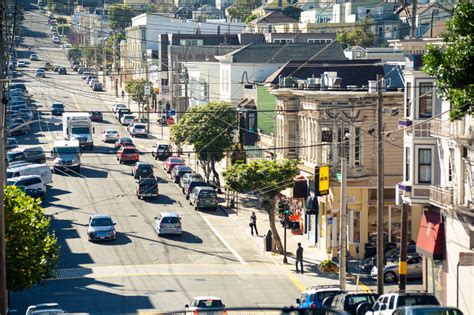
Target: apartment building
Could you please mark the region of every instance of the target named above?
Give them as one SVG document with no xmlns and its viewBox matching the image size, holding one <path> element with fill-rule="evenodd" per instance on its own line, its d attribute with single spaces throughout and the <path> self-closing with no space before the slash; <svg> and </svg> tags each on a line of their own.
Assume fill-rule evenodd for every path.
<svg viewBox="0 0 474 315">
<path fill-rule="evenodd" d="M 331 165 L 331 187 L 329 196 L 318 197 L 319 215 L 308 215 L 301 209 L 301 223 L 305 228 L 309 242 L 316 245 L 319 249 L 328 255 L 337 255 L 339 232 L 340 188 L 336 178 L 340 170 L 343 148 L 348 164 L 347 208 L 348 218 L 348 248 L 351 256 L 360 258 L 374 250 L 376 234 L 376 166 L 376 110 L 377 94 L 374 88 L 377 75 L 387 76 L 394 73 L 393 69 L 386 69 L 373 60 L 347 61 L 332 61 L 307 62 L 304 67 L 299 67 L 299 63 L 290 64 L 275 72 L 265 83 L 275 86 L 270 92 L 277 97 L 276 136 L 277 157 L 296 159 L 302 162 L 299 166 L 300 174 L 313 181 L 315 166 Z M 395 205 L 395 197 L 396 185 L 402 177 L 402 135 L 388 135 L 384 141 L 384 163 L 385 167 L 384 190 L 384 229 L 386 242 L 398 242 L 400 237 L 401 208 Z M 387 91 L 383 91 L 384 129 L 389 130 L 396 129 L 403 102 L 403 93 L 398 90 L 399 85 L 387 85 Z M 419 218 L 410 218 L 411 224 L 415 225 Z M 348 135 L 348 142 L 341 144 L 345 135 Z M 384 80 L 387 84 L 396 80 Z M 417 226 L 410 226 L 411 231 Z"/>
</svg>

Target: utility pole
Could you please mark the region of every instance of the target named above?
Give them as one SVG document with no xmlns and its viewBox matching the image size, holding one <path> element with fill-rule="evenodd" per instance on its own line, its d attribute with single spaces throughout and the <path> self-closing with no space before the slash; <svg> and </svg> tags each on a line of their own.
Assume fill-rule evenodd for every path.
<svg viewBox="0 0 474 315">
<path fill-rule="evenodd" d="M 402 201 L 401 226 L 400 252 L 399 267 L 399 291 L 403 293 L 406 289 L 407 271 L 407 223 L 408 209 L 409 205 Z M 411 31 L 410 35 L 411 39 L 416 39 L 416 14 L 417 0 L 413 0 L 412 9 L 412 14 Z M 431 32 L 433 26 L 431 23 Z"/>
<path fill-rule="evenodd" d="M 147 113 L 147 128 L 149 134 L 150 132 L 150 103 L 149 101 L 150 97 L 150 93 L 147 93 L 146 95 Z M 145 67 L 146 83 L 145 83 L 149 90 L 147 91 L 151 92 L 151 88 L 149 84 L 149 76 L 148 65 L 148 61 L 147 57 L 148 57 L 147 53 L 145 53 Z"/>
<path fill-rule="evenodd" d="M 106 46 L 104 34 L 103 29 L 102 20 L 102 16 L 99 16 L 100 20 L 100 29 L 101 41 L 102 55 L 103 67 L 102 71 L 103 77 L 103 87 L 105 90 L 106 86 L 106 79 L 107 61 Z"/>
<path fill-rule="evenodd" d="M 341 139 L 341 146 L 342 144 L 341 153 L 341 175 L 340 198 L 340 234 L 339 267 L 339 274 L 340 288 L 345 291 L 346 288 L 346 263 L 347 241 L 347 220 L 346 197 L 347 175 L 346 145 L 346 136 L 344 130 L 344 125 L 342 122 Z"/>
<path fill-rule="evenodd" d="M 384 249 L 383 225 L 384 189 L 384 169 L 382 132 L 383 134 L 383 124 L 382 120 L 383 104 L 382 97 L 383 79 L 382 75 L 378 74 L 377 77 L 377 236 L 376 252 L 377 256 L 376 258 L 377 270 L 377 293 L 382 296 L 384 289 L 384 281 L 383 277 L 384 261 L 383 249 Z"/>
<path fill-rule="evenodd" d="M 4 200 L 5 170 L 5 127 L 4 129 L 5 123 L 4 119 L 6 110 L 5 109 L 5 104 L 2 99 L 0 103 L 0 159 L 1 163 L 0 172 L 0 230 L 0 315 L 7 315 L 8 305 L 8 297 L 6 277 L 6 253 L 5 234 L 6 228 L 5 223 Z M 5 55 L 4 38 L 4 32 L 6 24 L 5 17 L 5 1 L 2 1 L 2 6 L 0 6 L 0 64 L 0 95 L 3 96 L 4 90 L 5 69 L 4 68 L 5 62 L 3 59 Z M 12 23 L 16 23 L 15 19 Z"/>
</svg>

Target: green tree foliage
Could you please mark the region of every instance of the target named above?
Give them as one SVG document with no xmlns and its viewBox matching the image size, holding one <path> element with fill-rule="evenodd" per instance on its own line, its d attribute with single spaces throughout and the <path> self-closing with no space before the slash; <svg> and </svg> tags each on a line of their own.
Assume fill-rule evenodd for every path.
<svg viewBox="0 0 474 315">
<path fill-rule="evenodd" d="M 235 5 L 232 6 L 228 8 L 228 12 L 231 18 L 234 19 L 239 19 L 243 21 L 247 19 L 246 18 L 252 14 L 252 10 L 260 6 L 263 3 L 259 0 L 236 0 Z"/>
<path fill-rule="evenodd" d="M 146 85 L 146 80 L 144 79 L 133 79 L 128 82 L 125 87 L 125 91 L 131 96 L 132 100 L 138 104 L 139 108 L 140 116 L 143 111 L 143 108 L 146 101 L 146 98 L 144 94 L 144 89 Z"/>
<path fill-rule="evenodd" d="M 454 14 L 447 24 L 447 30 L 443 35 L 443 45 L 439 46 L 430 45 L 423 59 L 423 70 L 428 74 L 436 77 L 436 86 L 443 96 L 450 100 L 452 110 L 450 114 L 452 119 L 459 119 L 468 114 L 474 114 L 474 22 L 474 5 L 472 1 L 468 0 L 461 0 L 457 2 Z"/>
<path fill-rule="evenodd" d="M 115 45 L 118 47 L 121 41 L 126 39 L 125 33 L 121 32 L 117 32 L 119 33 L 114 33 L 109 36 L 108 37 L 106 43 L 107 46 L 112 47 Z"/>
<path fill-rule="evenodd" d="M 54 275 L 54 270 L 59 260 L 59 247 L 55 234 L 50 232 L 50 220 L 45 216 L 39 200 L 35 200 L 27 196 L 19 189 L 13 186 L 6 186 L 4 190 L 5 219 L 6 229 L 5 233 L 6 237 L 7 277 L 7 285 L 9 290 L 16 291 L 20 291 L 31 287 Z"/>
<path fill-rule="evenodd" d="M 131 19 L 137 14 L 130 6 L 126 5 L 118 4 L 114 4 L 116 5 L 112 5 L 108 12 L 109 12 L 110 26 L 114 31 L 119 32 L 124 32 L 125 28 L 131 25 Z"/>
<path fill-rule="evenodd" d="M 171 140 L 179 146 L 183 144 L 188 144 L 193 146 L 195 151 L 199 152 L 198 159 L 202 166 L 206 179 L 209 180 L 211 171 L 216 182 L 220 187 L 220 181 L 218 173 L 215 168 L 215 163 L 223 159 L 225 155 L 225 150 L 229 149 L 233 143 L 234 133 L 238 125 L 237 117 L 235 109 L 231 104 L 220 102 L 212 102 L 205 105 L 190 107 L 176 125 L 171 126 Z"/>
<path fill-rule="evenodd" d="M 293 185 L 293 178 L 298 174 L 297 160 L 282 159 L 280 160 L 253 160 L 246 164 L 240 163 L 235 164 L 229 168 L 224 173 L 224 177 L 226 182 L 226 186 L 233 190 L 243 193 L 248 192 L 254 192 L 269 202 L 268 210 L 270 226 L 273 236 L 274 243 L 277 251 L 283 254 L 283 247 L 275 224 L 276 218 L 277 197 L 280 191 Z"/>
<path fill-rule="evenodd" d="M 53 1 L 48 1 L 48 7 L 51 7 L 54 14 L 55 13 L 60 14 L 64 14 L 68 15 L 72 13 L 73 9 L 73 5 L 71 4 L 70 0 L 51 0 Z"/>
<path fill-rule="evenodd" d="M 68 59 L 77 60 L 81 59 L 83 55 L 83 53 L 81 49 L 79 48 L 71 48 L 67 50 L 66 55 Z"/>
<path fill-rule="evenodd" d="M 61 35 L 66 35 L 66 36 L 70 33 L 71 29 L 71 25 L 69 24 L 59 24 L 57 25 L 58 33 Z"/>
<path fill-rule="evenodd" d="M 254 20 L 258 18 L 258 16 L 254 14 L 251 14 L 247 16 L 243 21 L 246 25 L 247 24 Z"/>
<path fill-rule="evenodd" d="M 336 40 L 342 44 L 346 48 L 350 46 L 354 46 L 369 47 L 374 45 L 376 40 L 376 36 L 371 30 L 374 21 L 370 18 L 365 18 L 358 22 L 357 22 L 355 26 L 343 31 L 338 31 L 336 36 Z"/>
</svg>

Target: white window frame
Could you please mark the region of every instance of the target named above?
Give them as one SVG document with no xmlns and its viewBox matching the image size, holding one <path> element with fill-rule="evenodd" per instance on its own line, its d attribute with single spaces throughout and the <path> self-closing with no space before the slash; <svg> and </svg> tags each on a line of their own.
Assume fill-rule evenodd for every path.
<svg viewBox="0 0 474 315">
<path fill-rule="evenodd" d="M 419 114 L 420 102 L 420 98 L 422 95 L 420 91 L 420 87 L 422 83 L 428 83 L 432 84 L 433 89 L 432 92 L 432 117 L 436 114 L 434 113 L 435 107 L 435 97 L 436 93 L 435 84 L 434 80 L 425 80 L 421 79 L 419 80 L 415 80 L 415 82 L 412 82 L 412 88 L 414 92 L 413 94 L 412 92 L 412 107 L 411 109 L 413 117 L 416 117 L 416 119 L 431 119 L 429 118 L 420 118 Z M 413 100 L 414 99 L 417 101 L 413 102 Z"/>
<path fill-rule="evenodd" d="M 431 145 L 415 145 L 414 147 L 414 151 L 416 164 L 414 164 L 414 166 L 416 165 L 416 170 L 414 173 L 416 181 L 415 181 L 417 185 L 428 185 L 433 184 L 434 174 L 434 165 L 435 159 L 434 161 L 435 155 L 435 147 Z M 431 179 L 430 183 L 420 183 L 419 178 L 419 150 L 421 149 L 427 149 L 431 150 Z"/>
<path fill-rule="evenodd" d="M 289 43 L 293 43 L 293 39 L 285 38 L 287 39 L 283 38 L 277 38 L 279 39 L 274 39 L 273 43 L 285 44 Z"/>
</svg>

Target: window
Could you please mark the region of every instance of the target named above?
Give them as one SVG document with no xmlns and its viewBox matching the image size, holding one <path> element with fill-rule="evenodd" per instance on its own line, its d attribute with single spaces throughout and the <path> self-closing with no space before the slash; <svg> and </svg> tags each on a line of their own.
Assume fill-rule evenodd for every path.
<svg viewBox="0 0 474 315">
<path fill-rule="evenodd" d="M 181 39 L 180 41 L 180 45 L 183 46 L 202 46 L 203 44 L 203 40 L 201 39 Z"/>
<path fill-rule="evenodd" d="M 323 44 L 330 43 L 333 41 L 330 39 L 309 39 L 308 38 L 307 43 L 318 44 Z"/>
<path fill-rule="evenodd" d="M 389 305 L 389 309 L 394 309 L 395 307 L 395 297 L 394 295 L 390 297 Z"/>
<path fill-rule="evenodd" d="M 406 181 L 410 181 L 410 154 L 411 152 L 410 147 L 406 147 L 405 150 L 405 179 Z"/>
<path fill-rule="evenodd" d="M 146 41 L 146 30 L 141 30 L 141 37 L 142 41 Z"/>
<path fill-rule="evenodd" d="M 418 154 L 418 182 L 421 183 L 431 183 L 431 164 L 432 162 L 431 149 L 419 149 Z"/>
<path fill-rule="evenodd" d="M 344 130 L 342 133 L 342 128 L 339 128 L 338 133 L 338 143 L 339 141 L 338 148 L 338 152 L 340 160 L 342 158 L 342 154 L 343 146 L 344 144 L 345 153 L 345 155 L 347 162 L 349 162 L 350 152 L 350 140 L 348 141 L 346 141 L 345 136 L 347 134 L 350 132 L 349 128 L 344 128 Z M 343 144 L 340 142 L 342 142 L 345 141 L 345 143 Z"/>
<path fill-rule="evenodd" d="M 388 305 L 388 301 L 389 297 L 384 297 L 382 301 L 380 310 L 386 310 Z"/>
<path fill-rule="evenodd" d="M 383 38 L 384 32 L 384 30 L 383 26 L 378 26 L 378 38 Z"/>
<path fill-rule="evenodd" d="M 454 149 L 449 148 L 448 166 L 448 180 L 450 183 L 453 179 L 453 165 L 454 153 Z"/>
<path fill-rule="evenodd" d="M 419 118 L 431 118 L 432 116 L 433 104 L 433 83 L 429 82 L 422 82 L 424 83 L 420 83 L 419 94 L 420 92 L 418 107 L 419 105 Z"/>
<path fill-rule="evenodd" d="M 360 149 L 361 137 L 360 128 L 355 126 L 354 148 L 354 164 L 356 165 L 360 165 L 361 163 L 361 147 Z"/>
<path fill-rule="evenodd" d="M 410 117 L 411 115 L 411 104 L 412 100 L 411 95 L 411 82 L 406 82 L 405 92 L 406 104 L 406 110 L 405 117 Z"/>
<path fill-rule="evenodd" d="M 355 56 L 357 59 L 362 58 L 362 52 L 360 51 L 356 51 L 356 56 Z"/>
<path fill-rule="evenodd" d="M 293 39 L 274 39 L 274 43 L 278 43 L 282 44 L 293 43 Z"/>
</svg>

